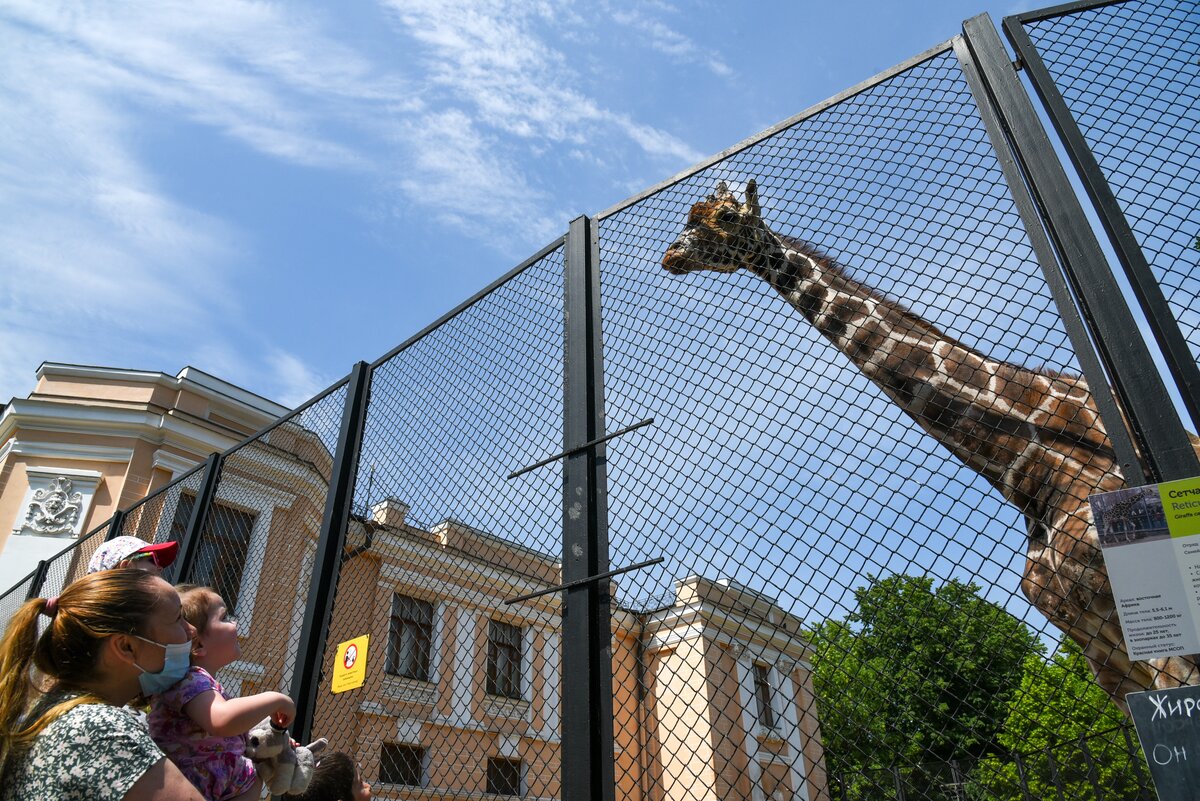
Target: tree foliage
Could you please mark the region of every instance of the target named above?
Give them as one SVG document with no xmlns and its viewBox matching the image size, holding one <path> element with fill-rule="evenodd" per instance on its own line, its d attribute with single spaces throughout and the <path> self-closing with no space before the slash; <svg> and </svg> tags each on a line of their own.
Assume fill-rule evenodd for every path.
<svg viewBox="0 0 1200 801">
<path fill-rule="evenodd" d="M 969 795 L 975 799 L 1021 801 L 1026 798 L 1066 798 L 1082 800 L 1153 798 L 1153 794 L 1142 796 L 1139 780 L 1148 783 L 1148 774 L 1135 738 L 1125 739 L 1126 719 L 1095 681 L 1079 646 L 1065 636 L 1049 661 L 1039 656 L 1028 657 L 1019 691 L 1009 705 L 1006 720 L 996 739 L 1005 750 L 1019 755 L 1020 763 L 1010 756 L 989 756 L 974 769 Z M 1029 795 L 1022 794 L 1019 774 L 1023 773 Z"/>
<path fill-rule="evenodd" d="M 828 620 L 811 631 L 814 648 L 814 683 L 818 695 L 827 765 L 835 778 L 846 780 L 851 799 L 891 798 L 895 795 L 892 768 L 898 766 L 906 784 L 918 788 L 945 784 L 951 763 L 970 765 L 995 749 L 995 739 L 1020 684 L 1026 657 L 1044 651 L 1040 641 L 1002 608 L 980 597 L 978 586 L 950 581 L 934 590 L 931 578 L 895 574 L 854 590 L 858 608 L 845 620 Z"/>
</svg>

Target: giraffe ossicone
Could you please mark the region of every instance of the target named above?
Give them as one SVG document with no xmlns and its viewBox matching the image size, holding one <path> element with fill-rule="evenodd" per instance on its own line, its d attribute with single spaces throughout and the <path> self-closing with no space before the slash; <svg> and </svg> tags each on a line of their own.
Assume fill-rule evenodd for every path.
<svg viewBox="0 0 1200 801">
<path fill-rule="evenodd" d="M 1125 481 L 1088 385 L 1082 377 L 1026 368 L 986 356 L 949 336 L 901 305 L 850 277 L 833 259 L 808 243 L 776 233 L 763 220 L 756 180 L 749 180 L 743 202 L 721 181 L 711 195 L 691 206 L 684 230 L 664 254 L 661 265 L 676 276 L 703 270 L 725 273 L 746 269 L 764 280 L 915 422 L 961 462 L 984 478 L 1026 518 L 1026 560 L 1021 588 L 1034 607 L 1081 646 L 1098 682 L 1124 711 L 1126 693 L 1200 682 L 1200 668 L 1190 656 L 1137 662 L 1129 659 L 1087 496 L 1125 487 Z M 1200 454 L 1200 439 L 1192 436 L 1192 444 Z"/>
</svg>

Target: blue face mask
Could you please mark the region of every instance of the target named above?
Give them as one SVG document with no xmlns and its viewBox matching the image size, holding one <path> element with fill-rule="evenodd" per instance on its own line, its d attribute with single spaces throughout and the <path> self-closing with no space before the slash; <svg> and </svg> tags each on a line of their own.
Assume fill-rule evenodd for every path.
<svg viewBox="0 0 1200 801">
<path fill-rule="evenodd" d="M 147 671 L 134 661 L 134 665 L 143 671 L 139 676 L 139 682 L 143 692 L 147 696 L 159 694 L 182 680 L 188 672 L 190 665 L 191 640 L 182 643 L 162 644 L 137 635 L 132 636 L 163 648 L 165 652 L 164 665 L 160 671 L 153 673 Z"/>
</svg>

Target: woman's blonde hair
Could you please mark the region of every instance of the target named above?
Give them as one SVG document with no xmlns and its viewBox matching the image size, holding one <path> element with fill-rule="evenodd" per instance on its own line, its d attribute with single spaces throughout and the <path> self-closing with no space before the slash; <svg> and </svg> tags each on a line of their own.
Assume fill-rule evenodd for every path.
<svg viewBox="0 0 1200 801">
<path fill-rule="evenodd" d="M 27 601 L 12 618 L 0 644 L 0 785 L 12 758 L 27 749 L 37 735 L 62 714 L 81 704 L 104 702 L 83 689 L 95 678 L 95 668 L 104 643 L 113 634 L 141 634 L 160 597 L 157 586 L 162 580 L 142 570 L 123 568 L 86 575 L 67 586 L 56 600 L 34 599 Z M 82 694 L 44 707 L 38 702 L 50 691 L 76 691 Z M 39 615 L 45 613 L 51 618 L 44 633 L 38 634 Z"/>
</svg>

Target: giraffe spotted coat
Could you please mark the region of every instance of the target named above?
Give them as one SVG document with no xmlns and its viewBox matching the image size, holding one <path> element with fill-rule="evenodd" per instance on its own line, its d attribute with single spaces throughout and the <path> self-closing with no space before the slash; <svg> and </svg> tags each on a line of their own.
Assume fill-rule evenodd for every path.
<svg viewBox="0 0 1200 801">
<path fill-rule="evenodd" d="M 1090 494 L 1123 488 L 1125 482 L 1090 390 L 1084 378 L 1016 366 L 978 353 L 896 303 L 849 277 L 834 261 L 809 244 L 777 234 L 763 221 L 755 181 L 749 181 L 744 204 L 721 182 L 714 194 L 692 206 L 684 230 L 663 256 L 662 266 L 674 275 L 703 270 L 729 273 L 743 268 L 763 279 L 923 429 L 965 465 L 982 476 L 1025 517 L 1027 559 L 1021 589 L 1036 609 L 1081 645 L 1098 682 L 1124 711 L 1126 693 L 1152 688 L 1200 683 L 1200 672 L 1190 657 L 1134 662 L 1126 652 L 1117 611 L 1087 499 Z M 1200 453 L 1200 439 L 1193 437 L 1193 445 Z"/>
</svg>

